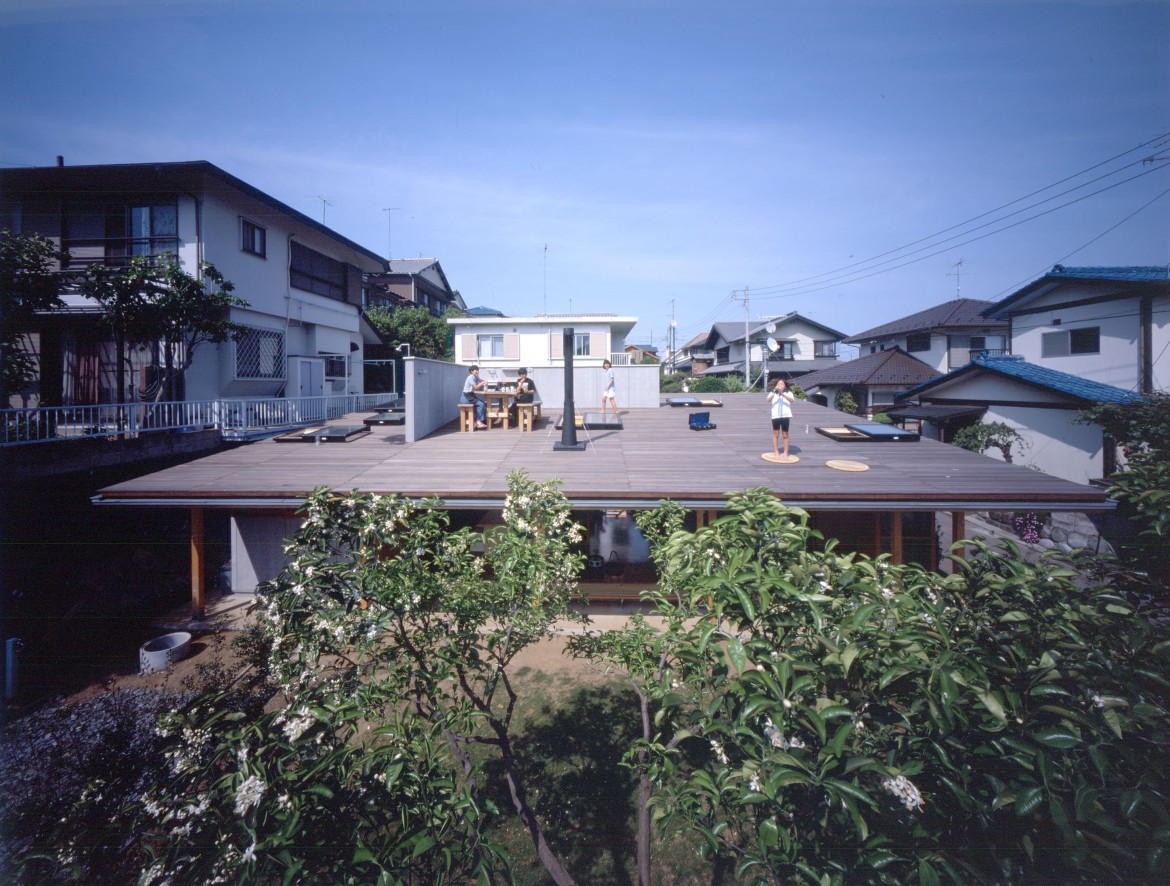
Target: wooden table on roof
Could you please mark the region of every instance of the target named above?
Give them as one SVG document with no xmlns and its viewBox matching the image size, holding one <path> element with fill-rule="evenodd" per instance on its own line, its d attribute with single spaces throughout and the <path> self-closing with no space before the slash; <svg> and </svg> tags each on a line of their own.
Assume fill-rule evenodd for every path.
<svg viewBox="0 0 1170 886">
<path fill-rule="evenodd" d="M 489 389 L 478 393 L 485 400 L 486 414 L 486 421 L 490 430 L 493 419 L 502 419 L 502 429 L 507 430 L 510 426 L 509 402 L 515 395 L 514 390 L 506 389 L 493 390 Z"/>
</svg>

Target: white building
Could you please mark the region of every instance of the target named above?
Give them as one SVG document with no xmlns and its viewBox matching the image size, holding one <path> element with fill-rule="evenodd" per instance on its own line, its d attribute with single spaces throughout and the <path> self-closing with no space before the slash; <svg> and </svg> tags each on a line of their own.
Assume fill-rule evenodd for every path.
<svg viewBox="0 0 1170 886">
<path fill-rule="evenodd" d="M 361 315 L 363 275 L 383 270 L 383 258 L 206 161 L 68 167 L 60 161 L 56 167 L 0 170 L 0 226 L 18 232 L 44 234 L 72 254 L 68 270 L 95 264 L 117 267 L 135 256 L 176 255 L 187 272 L 197 276 L 202 262 L 212 263 L 235 287 L 235 291 L 249 306 L 232 309 L 230 319 L 249 328 L 241 340 L 201 346 L 183 380 L 183 399 L 198 400 L 226 397 L 311 396 L 363 392 L 363 351 L 379 338 Z M 150 356 L 139 350 L 127 390 L 117 396 L 114 352 L 96 304 L 78 295 L 69 295 L 67 311 L 47 313 L 26 334 L 39 360 L 40 380 L 29 401 L 43 405 L 97 403 L 136 399 Z"/>
<path fill-rule="evenodd" d="M 1057 265 L 1048 273 L 983 311 L 988 318 L 1008 321 L 1012 353 L 1032 363 L 1127 390 L 1146 392 L 1170 389 L 1170 275 L 1166 266 L 1138 267 L 1091 267 L 1069 268 Z"/>
<path fill-rule="evenodd" d="M 713 324 L 702 349 L 688 344 L 693 362 L 705 364 L 706 368 L 695 371 L 695 375 L 722 375 L 750 373 L 754 384 L 762 373 L 793 379 L 810 372 L 830 367 L 838 361 L 838 345 L 844 338 L 844 334 L 794 312 L 784 315 L 748 322 L 724 321 Z M 745 354 L 751 366 L 745 367 Z"/>
</svg>

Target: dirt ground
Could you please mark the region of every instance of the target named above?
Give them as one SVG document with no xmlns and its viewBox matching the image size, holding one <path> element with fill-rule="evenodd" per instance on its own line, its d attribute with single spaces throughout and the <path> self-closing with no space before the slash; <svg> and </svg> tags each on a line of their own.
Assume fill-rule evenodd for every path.
<svg viewBox="0 0 1170 886">
<path fill-rule="evenodd" d="M 69 696 L 67 701 L 76 702 L 113 689 L 161 688 L 184 689 L 197 682 L 202 670 L 218 664 L 237 671 L 239 666 L 231 646 L 232 637 L 247 623 L 247 609 L 251 602 L 250 595 L 224 595 L 210 600 L 205 620 L 191 620 L 180 610 L 158 621 L 158 635 L 180 630 L 191 632 L 192 640 L 188 657 L 163 670 L 150 674 L 132 673 L 110 673 Z M 616 629 L 623 624 L 631 609 L 597 607 L 597 611 L 590 611 L 591 624 L 586 628 L 572 624 L 558 625 L 553 636 L 522 651 L 515 660 L 510 672 L 517 673 L 526 667 L 556 677 L 566 677 L 575 682 L 606 679 L 601 670 L 590 662 L 568 656 L 564 652 L 568 636 L 586 629 L 593 631 Z"/>
</svg>

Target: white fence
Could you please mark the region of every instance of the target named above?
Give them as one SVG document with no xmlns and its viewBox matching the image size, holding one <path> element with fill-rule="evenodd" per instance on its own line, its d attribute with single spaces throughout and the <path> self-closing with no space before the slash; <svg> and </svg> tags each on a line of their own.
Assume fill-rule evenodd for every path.
<svg viewBox="0 0 1170 886">
<path fill-rule="evenodd" d="M 162 431 L 218 429 L 226 440 L 246 440 L 315 422 L 339 418 L 350 413 L 368 411 L 396 403 L 398 395 L 391 393 L 292 398 L 222 399 L 202 401 L 149 402 L 0 410 L 0 447 L 88 438 L 131 437 Z"/>
</svg>

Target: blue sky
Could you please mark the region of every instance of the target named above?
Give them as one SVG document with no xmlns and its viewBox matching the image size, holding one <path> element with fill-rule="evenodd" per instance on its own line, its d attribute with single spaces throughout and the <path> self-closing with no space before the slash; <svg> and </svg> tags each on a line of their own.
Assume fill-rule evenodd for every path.
<svg viewBox="0 0 1170 886">
<path fill-rule="evenodd" d="M 751 318 L 795 310 L 848 335 L 955 297 L 999 298 L 1053 266 L 1170 263 L 1170 164 L 1142 158 L 1170 158 L 1170 3 L 976 0 L 791 2 L 655 0 L 430 0 L 423 2 L 356 0 L 0 0 L 0 165 L 15 166 L 132 162 L 208 160 L 380 254 L 436 256 L 469 305 L 491 305 L 515 316 L 550 311 L 611 311 L 641 318 L 631 338 L 664 346 L 673 315 L 680 344 L 717 320 L 742 320 L 745 288 Z"/>
</svg>

